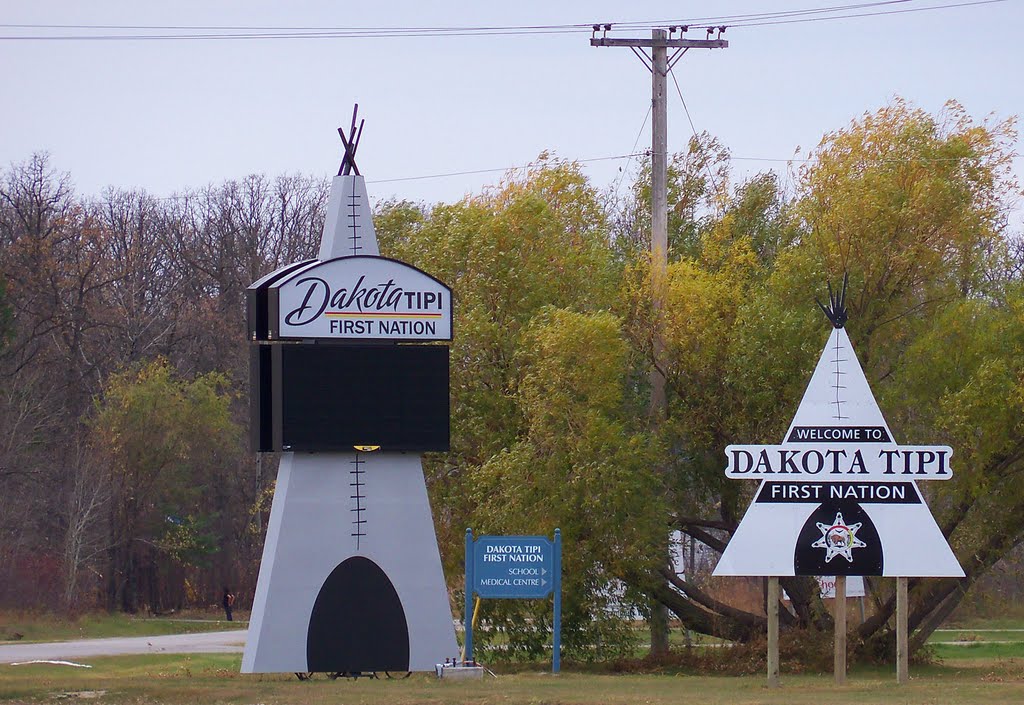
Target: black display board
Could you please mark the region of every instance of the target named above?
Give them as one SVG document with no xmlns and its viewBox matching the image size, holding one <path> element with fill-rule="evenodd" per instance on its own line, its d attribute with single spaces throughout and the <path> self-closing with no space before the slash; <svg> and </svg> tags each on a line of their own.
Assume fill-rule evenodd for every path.
<svg viewBox="0 0 1024 705">
<path fill-rule="evenodd" d="M 273 452 L 273 407 L 271 394 L 273 389 L 271 355 L 272 347 L 268 345 L 250 345 L 250 420 L 249 429 L 251 450 L 255 452 Z"/>
<path fill-rule="evenodd" d="M 259 403 L 254 405 L 252 422 L 261 428 L 252 435 L 258 450 L 309 452 L 351 451 L 354 446 L 377 446 L 386 451 L 448 451 L 450 442 L 449 407 L 449 347 L 438 345 L 346 345 L 303 343 L 266 346 L 271 348 L 269 376 L 264 355 L 253 356 L 252 384 L 263 388 Z M 269 403 L 271 426 L 269 435 L 265 426 Z M 270 395 L 265 394 L 268 380 L 271 384 Z"/>
<path fill-rule="evenodd" d="M 272 338 L 270 329 L 272 325 L 270 320 L 268 298 L 268 288 L 273 284 L 299 269 L 318 262 L 314 259 L 309 259 L 287 265 L 263 277 L 248 287 L 246 293 L 248 336 L 249 341 L 264 341 Z"/>
</svg>

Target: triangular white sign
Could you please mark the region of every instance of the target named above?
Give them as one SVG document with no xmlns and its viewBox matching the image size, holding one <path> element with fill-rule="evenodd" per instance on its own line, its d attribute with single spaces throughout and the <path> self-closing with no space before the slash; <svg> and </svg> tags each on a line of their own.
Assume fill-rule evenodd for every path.
<svg viewBox="0 0 1024 705">
<path fill-rule="evenodd" d="M 933 518 L 915 481 L 950 478 L 952 449 L 947 446 L 901 446 L 896 443 L 872 393 L 845 330 L 839 326 L 832 331 L 784 440 L 780 445 L 729 445 L 726 475 L 734 479 L 759 479 L 762 483 L 713 574 L 742 576 L 863 575 L 935 577 L 961 577 L 965 575 Z"/>
</svg>

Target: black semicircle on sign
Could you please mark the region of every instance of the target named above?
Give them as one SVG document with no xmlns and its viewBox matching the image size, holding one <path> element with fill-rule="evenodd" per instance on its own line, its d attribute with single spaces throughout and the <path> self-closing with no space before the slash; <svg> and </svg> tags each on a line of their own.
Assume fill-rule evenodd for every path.
<svg viewBox="0 0 1024 705">
<path fill-rule="evenodd" d="M 396 589 L 384 571 L 373 561 L 360 555 L 345 560 L 333 570 L 322 586 L 314 604 L 307 633 L 307 670 L 316 672 L 408 671 L 410 658 L 409 633 L 405 613 Z"/>
<path fill-rule="evenodd" d="M 832 500 L 819 505 L 806 520 L 799 534 L 794 552 L 795 574 L 809 576 L 834 575 L 881 576 L 883 571 L 883 550 L 877 530 L 869 515 L 860 504 L 852 500 Z M 841 517 L 842 525 L 852 528 L 859 524 L 853 533 L 857 544 L 863 542 L 863 546 L 855 545 L 843 550 L 842 537 L 846 532 L 841 528 L 831 532 L 827 529 L 835 525 L 837 517 Z M 835 542 L 831 551 L 828 545 L 831 541 Z"/>
</svg>

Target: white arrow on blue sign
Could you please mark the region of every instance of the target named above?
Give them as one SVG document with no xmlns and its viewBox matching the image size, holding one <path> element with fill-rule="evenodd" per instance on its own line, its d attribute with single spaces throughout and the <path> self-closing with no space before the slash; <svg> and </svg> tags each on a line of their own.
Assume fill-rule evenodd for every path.
<svg viewBox="0 0 1024 705">
<path fill-rule="evenodd" d="M 544 598 L 552 592 L 554 583 L 552 574 L 554 555 L 552 542 L 546 536 L 481 536 L 476 540 L 473 553 L 473 591 L 483 598 L 504 598 L 517 599 Z"/>
</svg>

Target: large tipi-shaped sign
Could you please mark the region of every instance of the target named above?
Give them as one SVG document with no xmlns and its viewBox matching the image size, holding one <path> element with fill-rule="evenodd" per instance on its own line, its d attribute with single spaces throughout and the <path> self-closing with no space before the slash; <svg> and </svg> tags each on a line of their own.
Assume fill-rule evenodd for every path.
<svg viewBox="0 0 1024 705">
<path fill-rule="evenodd" d="M 242 665 L 242 673 L 322 671 L 332 673 L 428 671 L 458 653 L 453 622 L 419 453 L 447 449 L 449 441 L 448 347 L 415 343 L 451 340 L 451 292 L 440 282 L 410 265 L 380 256 L 363 178 L 354 167 L 354 146 L 358 141 L 354 117 L 341 172 L 333 180 L 319 258 L 290 264 L 260 279 L 249 288 L 253 448 L 282 453 Z"/>
<path fill-rule="evenodd" d="M 898 446 L 876 402 L 843 325 L 846 315 L 829 315 L 835 324 L 782 445 L 728 445 L 727 478 L 761 480 L 760 486 L 713 574 L 740 576 L 861 575 L 904 577 L 963 577 L 963 571 L 934 520 L 917 485 L 918 480 L 950 480 L 952 449 L 947 446 Z"/>
</svg>

